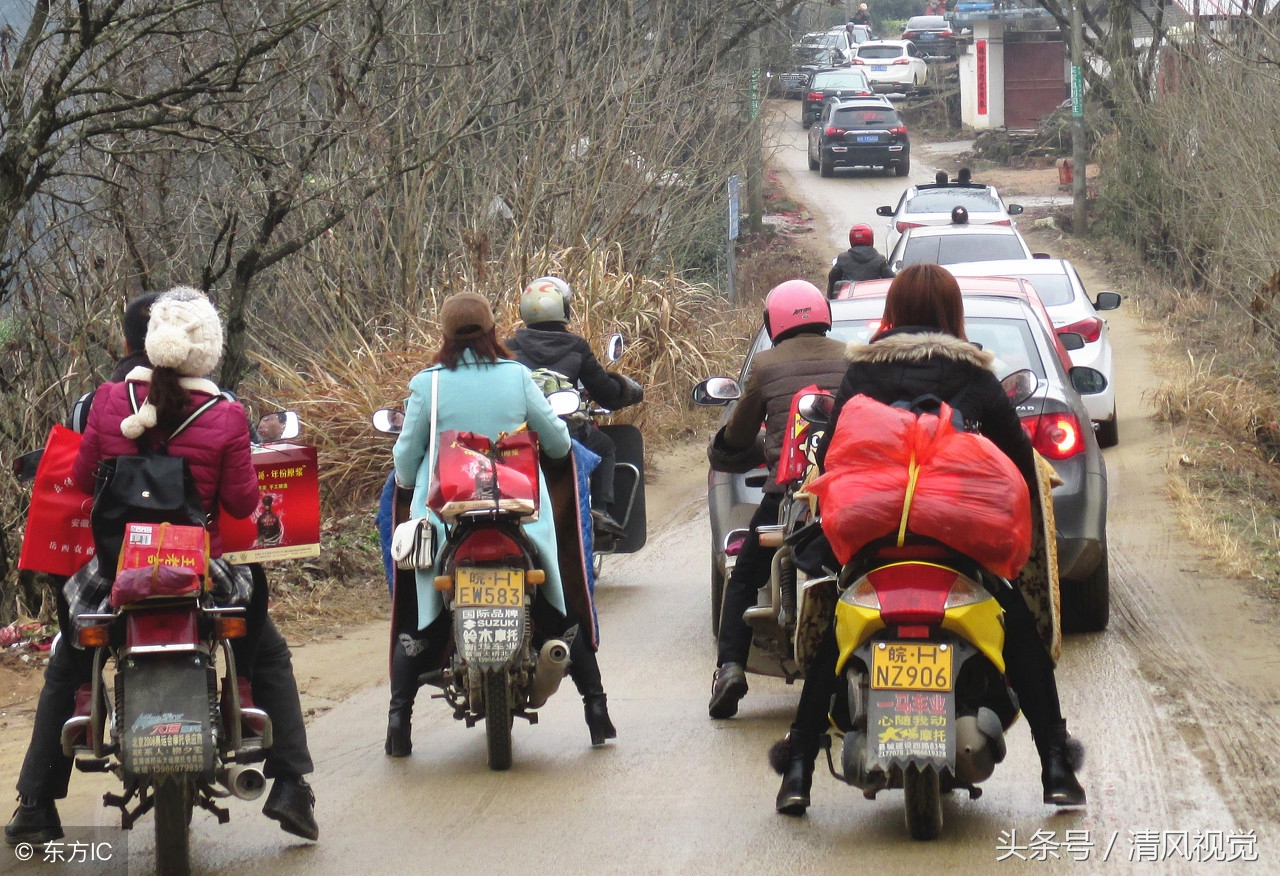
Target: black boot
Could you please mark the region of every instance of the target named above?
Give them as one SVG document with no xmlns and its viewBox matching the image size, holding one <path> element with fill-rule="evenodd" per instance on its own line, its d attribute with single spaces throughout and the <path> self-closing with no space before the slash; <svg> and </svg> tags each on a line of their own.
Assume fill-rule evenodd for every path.
<svg viewBox="0 0 1280 876">
<path fill-rule="evenodd" d="M 1086 795 L 1074 772 L 1080 765 L 1082 750 L 1078 744 L 1070 741 L 1065 722 L 1060 721 L 1052 723 L 1043 734 L 1045 738 L 1036 740 L 1042 763 L 1042 782 L 1044 793 L 1044 803 L 1060 806 L 1082 806 L 1086 804 Z"/>
<path fill-rule="evenodd" d="M 606 740 L 616 738 L 617 733 L 610 719 L 607 708 L 607 698 L 605 693 L 595 693 L 583 697 L 586 723 L 589 729 L 592 746 L 602 746 Z"/>
<path fill-rule="evenodd" d="M 387 755 L 393 757 L 407 757 L 411 752 L 411 715 L 418 688 L 419 671 L 422 660 L 421 643 L 403 634 L 393 650 L 391 677 L 391 695 L 385 749 Z M 415 652 L 412 657 L 406 652 L 406 646 Z"/>
<path fill-rule="evenodd" d="M 275 781 L 262 811 L 267 817 L 278 821 L 284 831 L 311 841 L 318 841 L 319 829 L 314 816 L 314 795 L 308 783 L 299 776 L 279 776 Z"/>
<path fill-rule="evenodd" d="M 789 735 L 789 756 L 786 763 L 781 786 L 776 799 L 776 811 L 782 814 L 797 816 L 804 814 L 810 804 L 810 793 L 815 762 L 820 740 L 816 734 L 799 731 L 793 726 Z"/>
<path fill-rule="evenodd" d="M 64 836 L 55 802 L 51 799 L 44 801 L 21 796 L 17 809 L 5 828 L 5 840 L 8 845 L 15 846 L 22 844 L 40 845 L 60 839 Z"/>
</svg>

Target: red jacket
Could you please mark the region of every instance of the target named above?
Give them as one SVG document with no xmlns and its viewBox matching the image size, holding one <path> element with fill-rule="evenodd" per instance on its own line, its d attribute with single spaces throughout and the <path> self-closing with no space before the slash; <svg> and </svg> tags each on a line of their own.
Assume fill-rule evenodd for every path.
<svg viewBox="0 0 1280 876">
<path fill-rule="evenodd" d="M 256 510 L 260 500 L 257 476 L 251 461 L 250 440 L 246 412 L 239 403 L 224 399 L 208 410 L 176 437 L 168 447 L 169 454 L 186 458 L 206 510 L 210 513 L 211 557 L 222 555 L 216 512 L 219 504 L 234 518 L 246 518 Z M 98 460 L 137 453 L 137 442 L 124 436 L 120 427 L 122 421 L 132 413 L 126 382 L 102 384 L 96 391 L 73 473 L 77 488 L 93 493 Z M 190 411 L 220 392 L 211 381 L 198 378 L 183 378 L 183 384 L 191 394 Z M 150 371 L 139 367 L 130 373 L 135 383 L 138 402 L 145 400 Z M 165 436 L 158 430 L 152 430 L 152 443 Z"/>
</svg>

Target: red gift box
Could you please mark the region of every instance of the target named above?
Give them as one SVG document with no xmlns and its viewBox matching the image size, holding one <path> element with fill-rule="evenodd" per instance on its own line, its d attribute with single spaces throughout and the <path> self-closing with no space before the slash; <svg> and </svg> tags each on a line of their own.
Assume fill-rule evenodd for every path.
<svg viewBox="0 0 1280 876">
<path fill-rule="evenodd" d="M 208 568 L 209 536 L 203 527 L 182 526 L 166 523 L 128 523 L 126 527 L 110 601 L 116 607 L 153 596 L 171 596 L 200 591 Z"/>
<path fill-rule="evenodd" d="M 253 451 L 252 460 L 257 472 L 262 499 L 258 507 L 249 517 L 242 519 L 231 518 L 224 510 L 220 510 L 219 527 L 225 559 L 236 564 L 317 556 L 320 552 L 320 512 L 317 455 L 315 447 L 287 444 L 273 444 Z"/>
</svg>

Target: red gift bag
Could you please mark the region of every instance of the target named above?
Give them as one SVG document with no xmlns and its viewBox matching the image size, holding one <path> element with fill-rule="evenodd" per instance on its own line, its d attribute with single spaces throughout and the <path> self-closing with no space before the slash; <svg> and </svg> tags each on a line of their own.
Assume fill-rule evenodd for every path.
<svg viewBox="0 0 1280 876">
<path fill-rule="evenodd" d="M 436 471 L 426 505 L 450 522 L 463 512 L 495 508 L 510 511 L 536 519 L 539 501 L 538 447 L 536 433 L 525 431 L 503 436 L 495 443 L 482 434 L 449 430 L 439 434 Z"/>
<path fill-rule="evenodd" d="M 94 554 L 94 542 L 90 525 L 93 496 L 74 487 L 72 468 L 79 451 L 82 435 L 60 425 L 53 425 L 38 467 L 32 490 L 31 502 L 18 565 L 22 569 L 69 577 L 82 567 Z"/>
</svg>

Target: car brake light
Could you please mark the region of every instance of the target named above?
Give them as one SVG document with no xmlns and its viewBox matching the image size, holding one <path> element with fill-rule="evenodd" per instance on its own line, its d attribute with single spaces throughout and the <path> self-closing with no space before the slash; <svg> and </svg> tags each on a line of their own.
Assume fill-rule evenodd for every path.
<svg viewBox="0 0 1280 876">
<path fill-rule="evenodd" d="M 906 65 L 910 63 L 910 59 L 906 58 L 900 58 L 892 62 L 893 65 Z"/>
<path fill-rule="evenodd" d="M 916 223 L 904 221 L 898 221 L 895 226 L 896 230 L 900 233 L 907 231 L 909 229 L 917 227 L 923 227 L 922 223 Z"/>
<path fill-rule="evenodd" d="M 846 133 L 845 129 L 837 128 L 833 126 L 828 126 L 825 130 L 826 135 L 830 137 L 842 136 Z"/>
<path fill-rule="evenodd" d="M 856 57 L 850 61 L 850 65 L 865 65 L 868 63 L 861 58 Z"/>
<path fill-rule="evenodd" d="M 1003 220 L 998 220 L 987 224 L 995 225 L 1006 226 L 1011 226 L 1011 220 L 1007 219 Z"/>
<path fill-rule="evenodd" d="M 811 102 L 820 102 L 824 99 L 824 95 L 820 92 L 812 92 L 807 95 L 807 100 Z"/>
<path fill-rule="evenodd" d="M 868 573 L 867 577 L 875 591 L 882 620 L 887 624 L 941 624 L 945 615 L 945 607 L 951 592 L 952 586 L 959 576 L 953 569 L 933 564 L 906 562 L 883 567 Z"/>
<path fill-rule="evenodd" d="M 909 31 L 904 31 L 901 38 L 905 40 L 913 39 L 917 37 L 917 33 Z"/>
<path fill-rule="evenodd" d="M 1065 412 L 1023 418 L 1022 424 L 1035 449 L 1048 459 L 1057 460 L 1067 459 L 1083 451 L 1085 446 L 1080 422 L 1073 413 Z"/>
<path fill-rule="evenodd" d="M 907 135 L 907 130 L 905 125 L 898 125 L 888 130 L 888 133 L 896 135 Z"/>
<path fill-rule="evenodd" d="M 465 561 L 476 562 L 493 562 L 511 559 L 518 560 L 523 559 L 523 553 L 516 541 L 499 529 L 491 528 L 480 528 L 475 530 L 458 545 L 454 553 L 454 563 Z"/>
<path fill-rule="evenodd" d="M 1080 334 L 1086 342 L 1091 343 L 1095 342 L 1099 339 L 1104 323 L 1100 317 L 1088 317 L 1082 320 L 1055 330 L 1059 333 L 1066 332 Z"/>
</svg>

